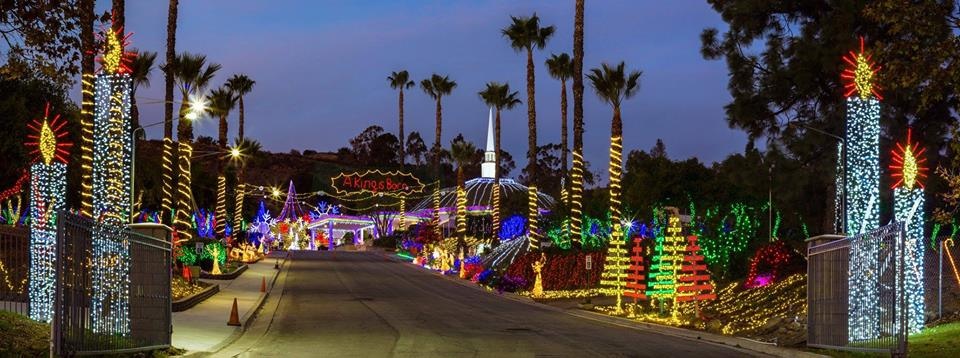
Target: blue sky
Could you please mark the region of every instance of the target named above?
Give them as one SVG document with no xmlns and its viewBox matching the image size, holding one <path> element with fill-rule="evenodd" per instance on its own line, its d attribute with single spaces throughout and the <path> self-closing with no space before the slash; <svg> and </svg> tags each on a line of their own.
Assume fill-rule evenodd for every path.
<svg viewBox="0 0 960 358">
<path fill-rule="evenodd" d="M 458 133 L 482 146 L 487 110 L 476 93 L 489 81 L 509 82 L 525 100 L 525 56 L 512 50 L 500 33 L 511 15 L 529 15 L 536 11 L 544 25 L 556 25 L 557 31 L 545 50 L 535 53 L 539 143 L 560 142 L 559 82 L 549 77 L 543 62 L 551 53 L 572 52 L 573 1 L 354 1 L 245 0 L 185 1 L 181 2 L 176 51 L 206 54 L 210 60 L 224 65 L 213 85 L 218 86 L 234 73 L 245 73 L 258 82 L 246 100 L 247 116 L 246 135 L 258 139 L 270 151 L 305 150 L 334 151 L 369 125 L 377 124 L 389 131 L 397 131 L 396 93 L 387 86 L 386 75 L 406 68 L 417 82 L 435 72 L 451 76 L 459 85 L 444 101 L 444 146 Z M 585 69 L 598 67 L 600 63 L 626 61 L 628 68 L 643 70 L 640 93 L 623 105 L 625 149 L 648 149 L 662 137 L 672 158 L 696 157 L 708 163 L 743 150 L 747 136 L 727 127 L 722 106 L 729 101 L 726 65 L 721 61 L 706 61 L 699 55 L 699 34 L 704 27 L 724 27 L 720 18 L 704 1 L 588 1 L 585 20 Z M 127 30 L 134 32 L 133 47 L 152 51 L 164 53 L 167 1 L 127 1 Z M 593 171 L 604 171 L 608 149 L 611 109 L 597 100 L 588 84 L 585 96 L 585 154 Z M 406 95 L 406 131 L 419 131 L 428 142 L 433 138 L 434 102 L 417 88 Z M 526 148 L 526 106 L 504 113 L 503 145 L 523 167 Z M 156 70 L 150 87 L 139 90 L 143 124 L 162 120 L 162 105 L 145 103 L 162 98 L 163 76 Z M 196 126 L 199 135 L 216 136 L 216 121 L 207 119 Z M 150 138 L 161 137 L 160 126 L 147 131 Z M 236 114 L 232 114 L 230 133 L 236 134 Z M 110 1 L 100 1 L 98 6 L 106 10 Z"/>
</svg>

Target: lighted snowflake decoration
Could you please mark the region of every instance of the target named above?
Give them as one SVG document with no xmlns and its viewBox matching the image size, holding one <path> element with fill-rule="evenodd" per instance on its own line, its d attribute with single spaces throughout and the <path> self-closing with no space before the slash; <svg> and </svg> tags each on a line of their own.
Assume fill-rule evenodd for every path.
<svg viewBox="0 0 960 358">
<path fill-rule="evenodd" d="M 883 100 L 879 92 L 879 87 L 876 83 L 876 74 L 880 69 L 872 60 L 871 56 L 865 52 L 864 40 L 862 36 L 860 39 L 860 53 L 851 52 L 842 59 L 850 66 L 843 70 L 841 77 L 845 82 L 845 97 L 849 97 L 856 92 L 861 99 L 866 99 L 872 94 L 878 99 Z"/>
<path fill-rule="evenodd" d="M 927 159 L 920 156 L 925 152 L 926 148 L 920 148 L 918 143 L 912 142 L 911 138 L 912 134 L 912 130 L 908 128 L 907 138 L 905 144 L 897 143 L 897 148 L 892 151 L 892 163 L 889 167 L 892 171 L 891 176 L 898 181 L 893 185 L 893 189 L 902 185 L 902 186 L 911 191 L 915 186 L 924 187 L 921 179 L 927 176 L 926 171 L 929 169 L 924 165 Z"/>
<path fill-rule="evenodd" d="M 136 55 L 134 52 L 124 50 L 130 44 L 129 39 L 132 33 L 124 34 L 122 27 L 115 30 L 110 27 L 106 27 L 98 37 L 103 46 L 102 51 L 98 60 L 100 62 L 102 71 L 109 74 L 131 73 L 131 64 Z"/>
<path fill-rule="evenodd" d="M 52 163 L 54 159 L 66 164 L 69 153 L 67 150 L 74 144 L 63 140 L 70 134 L 64 128 L 68 122 L 62 119 L 58 113 L 50 120 L 50 106 L 48 102 L 45 108 L 45 112 L 42 119 L 36 119 L 29 123 L 28 127 L 32 133 L 27 135 L 28 140 L 25 145 L 34 149 L 28 154 L 37 156 L 36 160 L 41 160 L 48 165 Z"/>
</svg>

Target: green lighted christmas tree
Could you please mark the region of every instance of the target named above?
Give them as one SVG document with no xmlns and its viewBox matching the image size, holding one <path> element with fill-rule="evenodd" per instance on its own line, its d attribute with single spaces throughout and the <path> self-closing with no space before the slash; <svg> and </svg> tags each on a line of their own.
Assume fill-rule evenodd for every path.
<svg viewBox="0 0 960 358">
<path fill-rule="evenodd" d="M 656 237 L 654 253 L 650 260 L 651 261 L 646 293 L 648 297 L 661 299 L 666 298 L 673 299 L 676 293 L 677 274 L 683 259 L 683 254 L 686 247 L 686 240 L 681 234 L 682 230 L 678 216 L 674 215 L 669 217 L 665 234 L 662 230 Z"/>
</svg>

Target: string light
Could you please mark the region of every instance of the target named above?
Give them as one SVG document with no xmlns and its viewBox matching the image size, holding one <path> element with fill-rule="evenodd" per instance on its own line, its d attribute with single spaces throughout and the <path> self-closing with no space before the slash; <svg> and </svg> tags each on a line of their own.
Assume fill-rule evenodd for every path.
<svg viewBox="0 0 960 358">
<path fill-rule="evenodd" d="M 570 237 L 575 243 L 579 243 L 582 238 L 582 218 L 583 180 L 584 164 L 583 160 L 582 149 L 575 146 L 572 156 L 571 185 L 570 198 L 571 202 L 570 209 L 571 224 L 570 222 Z"/>
<path fill-rule="evenodd" d="M 500 185 L 494 185 L 492 195 L 493 199 L 492 220 L 492 231 L 494 234 L 497 241 L 504 240 L 504 236 L 500 235 L 502 231 L 501 224 L 501 198 Z"/>
<path fill-rule="evenodd" d="M 882 100 L 882 96 L 879 93 L 879 87 L 875 82 L 876 73 L 879 69 L 873 62 L 870 55 L 865 52 L 864 38 L 860 36 L 860 53 L 855 53 L 851 50 L 848 55 L 842 58 L 850 67 L 844 70 L 841 75 L 841 78 L 846 81 L 845 88 L 848 91 L 843 95 L 849 98 L 852 94 L 857 93 L 861 100 L 865 100 L 872 96 Z"/>
<path fill-rule="evenodd" d="M 188 241 L 192 239 L 192 235 L 189 231 L 192 211 L 191 170 L 192 147 L 189 143 L 179 142 L 178 145 L 178 185 L 174 225 L 180 237 L 180 241 Z"/>
<path fill-rule="evenodd" d="M 165 136 L 163 139 L 162 166 L 162 186 L 161 209 L 160 217 L 163 222 L 172 223 L 175 219 L 172 215 L 166 216 L 174 210 L 173 205 L 173 171 L 174 143 L 171 138 Z M 165 216 L 169 219 L 164 221 Z"/>
<path fill-rule="evenodd" d="M 226 176 L 220 175 L 217 179 L 217 191 L 216 212 L 216 216 L 222 219 L 216 221 L 215 233 L 220 237 L 225 237 L 226 231 L 226 224 L 228 216 L 227 209 Z"/>
<path fill-rule="evenodd" d="M 235 207 L 234 222 L 234 226 L 239 229 L 243 228 L 243 222 L 244 224 L 243 215 L 244 199 L 245 195 L 246 187 L 245 183 L 240 182 L 242 183 L 238 183 L 235 189 Z"/>
<path fill-rule="evenodd" d="M 624 282 L 627 277 L 626 271 L 630 266 L 630 261 L 627 250 L 624 248 L 625 244 L 622 233 L 622 227 L 620 222 L 613 222 L 613 227 L 611 231 L 611 238 L 608 244 L 606 259 L 600 282 L 601 286 L 607 286 L 616 293 L 616 309 L 620 311 Z"/>
<path fill-rule="evenodd" d="M 463 237 L 466 233 L 466 209 L 467 199 L 466 190 L 462 186 L 458 186 L 457 191 L 457 213 L 456 230 L 458 237 Z"/>
<path fill-rule="evenodd" d="M 673 299 L 676 293 L 677 279 L 677 273 L 680 268 L 683 258 L 683 253 L 685 249 L 684 238 L 681 233 L 680 219 L 676 216 L 670 216 L 665 234 L 661 231 L 656 237 L 655 249 L 651 258 L 650 272 L 646 295 L 652 298 Z"/>
<path fill-rule="evenodd" d="M 634 246 L 631 250 L 630 263 L 629 267 L 627 268 L 625 288 L 622 294 L 624 296 L 633 298 L 633 303 L 636 304 L 638 300 L 646 300 L 646 275 L 644 262 L 643 236 L 636 236 L 633 240 Z"/>
<path fill-rule="evenodd" d="M 697 243 L 697 236 L 693 235 L 687 237 L 688 242 L 680 269 L 681 274 L 677 278 L 678 284 L 676 290 L 677 291 L 675 301 L 681 302 L 713 300 L 717 297 L 713 290 L 713 286 L 710 282 L 710 276 L 704 263 L 704 256 L 700 254 L 700 248 Z"/>
<path fill-rule="evenodd" d="M 532 185 L 528 187 L 528 216 L 527 220 L 528 224 L 527 231 L 528 244 L 529 246 L 528 250 L 535 251 L 540 249 L 540 240 L 538 226 L 538 220 L 539 212 L 537 198 L 537 188 Z"/>
</svg>

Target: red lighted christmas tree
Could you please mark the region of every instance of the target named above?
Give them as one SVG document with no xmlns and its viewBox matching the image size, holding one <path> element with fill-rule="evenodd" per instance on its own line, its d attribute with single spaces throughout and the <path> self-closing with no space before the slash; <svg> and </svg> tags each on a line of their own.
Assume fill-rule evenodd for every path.
<svg viewBox="0 0 960 358">
<path fill-rule="evenodd" d="M 643 257 L 642 236 L 636 236 L 633 240 L 634 246 L 631 250 L 630 265 L 627 270 L 626 283 L 622 296 L 633 297 L 633 303 L 636 304 L 638 300 L 646 300 L 646 277 Z"/>
<path fill-rule="evenodd" d="M 687 238 L 688 243 L 680 270 L 681 273 L 678 278 L 678 282 L 676 302 L 681 302 L 711 300 L 716 299 L 716 295 L 713 291 L 713 286 L 710 282 L 710 277 L 707 272 L 707 268 L 704 262 L 704 257 L 700 252 L 700 248 L 697 242 L 697 236 L 692 235 Z"/>
</svg>

